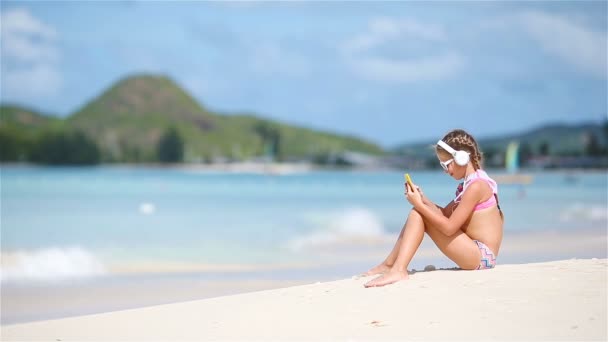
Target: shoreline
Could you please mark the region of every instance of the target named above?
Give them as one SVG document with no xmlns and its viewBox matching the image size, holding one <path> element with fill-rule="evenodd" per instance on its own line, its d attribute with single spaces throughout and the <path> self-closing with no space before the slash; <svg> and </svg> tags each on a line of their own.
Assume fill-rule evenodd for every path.
<svg viewBox="0 0 608 342">
<path fill-rule="evenodd" d="M 576 340 L 599 339 L 605 340 L 607 336 L 606 295 L 608 259 L 574 259 L 538 263 L 498 265 L 495 269 L 482 271 L 440 270 L 413 273 L 409 280 L 381 288 L 366 289 L 362 286 L 371 277 L 357 277 L 322 283 L 316 283 L 126 310 L 29 323 L 2 325 L 2 340 L 78 340 L 91 339 L 106 340 L 247 339 L 404 339 L 571 339 Z"/>
<path fill-rule="evenodd" d="M 122 264 L 107 264 L 107 273 L 92 277 L 83 277 L 31 279 L 27 278 L 2 283 L 2 324 L 20 323 L 69 317 L 120 309 L 133 309 L 155 305 L 263 290 L 292 285 L 345 279 L 368 270 L 384 257 L 393 243 L 392 239 L 386 243 L 368 249 L 358 246 L 356 255 L 343 256 L 340 250 L 315 249 L 314 253 L 327 261 L 319 263 L 246 264 L 168 263 L 161 260 Z M 606 230 L 600 228 L 587 230 L 523 232 L 512 232 L 505 236 L 497 265 L 523 264 L 576 259 L 603 258 L 607 255 Z M 448 269 L 457 266 L 437 249 L 429 238 L 425 238 L 420 249 L 410 265 L 409 270 L 418 272 L 430 264 L 438 269 Z M 11 271 L 6 268 L 15 257 L 5 251 L 1 254 L 4 271 Z M 130 292 L 135 296 L 124 296 Z M 539 246 L 538 241 L 545 242 Z"/>
</svg>

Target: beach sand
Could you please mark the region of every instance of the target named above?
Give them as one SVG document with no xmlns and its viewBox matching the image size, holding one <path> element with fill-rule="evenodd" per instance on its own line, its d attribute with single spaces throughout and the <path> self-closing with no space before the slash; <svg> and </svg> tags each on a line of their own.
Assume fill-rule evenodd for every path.
<svg viewBox="0 0 608 342">
<path fill-rule="evenodd" d="M 2 340 L 40 340 L 49 341 L 90 340 L 268 340 L 300 339 L 304 340 L 520 340 L 607 340 L 607 289 L 608 261 L 604 259 L 573 259 L 540 263 L 499 265 L 495 269 L 480 271 L 442 270 L 413 273 L 409 280 L 381 288 L 364 288 L 363 284 L 372 278 L 363 277 L 227 296 L 179 303 L 38 322 L 2 326 Z"/>
</svg>

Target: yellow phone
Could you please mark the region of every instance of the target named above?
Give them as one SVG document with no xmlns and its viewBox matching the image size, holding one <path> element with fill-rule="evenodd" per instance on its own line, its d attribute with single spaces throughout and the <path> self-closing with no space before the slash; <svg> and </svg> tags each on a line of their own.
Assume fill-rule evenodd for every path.
<svg viewBox="0 0 608 342">
<path fill-rule="evenodd" d="M 409 173 L 405 173 L 404 177 L 406 182 L 407 182 L 413 190 L 414 186 L 411 179 L 409 175 Z"/>
</svg>

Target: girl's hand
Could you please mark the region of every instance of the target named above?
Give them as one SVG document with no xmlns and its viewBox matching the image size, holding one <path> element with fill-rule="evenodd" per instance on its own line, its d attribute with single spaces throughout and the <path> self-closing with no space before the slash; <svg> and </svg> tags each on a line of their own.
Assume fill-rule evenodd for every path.
<svg viewBox="0 0 608 342">
<path fill-rule="evenodd" d="M 414 184 L 414 185 L 413 189 L 406 181 L 405 188 L 405 194 L 408 201 L 415 207 L 420 205 L 423 204 L 423 197 L 422 192 L 421 192 L 419 187 Z"/>
</svg>

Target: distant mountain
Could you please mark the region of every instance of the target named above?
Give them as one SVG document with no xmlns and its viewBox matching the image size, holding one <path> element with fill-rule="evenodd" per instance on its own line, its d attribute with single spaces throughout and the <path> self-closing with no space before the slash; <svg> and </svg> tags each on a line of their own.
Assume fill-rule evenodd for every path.
<svg viewBox="0 0 608 342">
<path fill-rule="evenodd" d="M 272 155 L 281 160 L 296 160 L 303 159 L 320 161 L 348 151 L 376 155 L 391 153 L 423 160 L 433 159 L 432 148 L 436 141 L 427 141 L 399 146 L 386 152 L 377 144 L 351 136 L 346 136 L 290 125 L 248 114 L 231 114 L 209 111 L 168 77 L 153 75 L 136 75 L 121 80 L 65 119 L 59 118 L 17 106 L 0 106 L 0 142 L 3 148 L 1 161 L 28 160 L 29 146 L 40 145 L 43 134 L 63 148 L 62 136 L 66 131 L 76 142 L 83 139 L 73 131 L 82 132 L 99 147 L 101 160 L 107 162 L 158 162 L 158 144 L 162 136 L 172 128 L 176 129 L 184 143 L 184 161 L 189 162 L 223 159 L 243 160 Z M 605 123 L 565 124 L 549 124 L 523 132 L 495 137 L 480 138 L 479 143 L 486 156 L 501 159 L 509 142 L 518 141 L 528 154 L 540 154 L 540 149 L 547 150 L 550 155 L 581 155 L 587 148 L 592 139 L 605 150 L 608 143 L 608 119 Z"/>
<path fill-rule="evenodd" d="M 559 124 L 548 124 L 520 133 L 508 134 L 496 137 L 484 137 L 478 138 L 478 143 L 485 154 L 504 154 L 507 146 L 511 141 L 515 141 L 519 142 L 521 147 L 525 146 L 534 154 L 540 154 L 541 146 L 546 145 L 549 155 L 574 155 L 583 153 L 592 135 L 602 147 L 608 145 L 608 141 L 607 122 L 603 123 Z M 436 141 L 427 141 L 416 143 L 399 145 L 391 150 L 393 153 L 422 158 L 427 157 Z"/>
<path fill-rule="evenodd" d="M 209 111 L 169 78 L 155 75 L 137 75 L 121 80 L 64 120 L 42 115 L 16 107 L 1 106 L 2 124 L 26 132 L 55 125 L 63 125 L 65 130 L 79 130 L 98 144 L 104 161 L 139 162 L 153 162 L 157 160 L 157 145 L 162 135 L 172 127 L 176 128 L 184 142 L 184 161 L 202 161 L 216 158 L 245 159 L 267 154 L 271 151 L 275 155 L 285 159 L 315 158 L 346 151 L 354 151 L 379 155 L 385 152 L 376 144 L 354 137 L 339 135 L 285 124 L 271 120 L 262 119 L 252 115 L 230 115 Z"/>
<path fill-rule="evenodd" d="M 203 140 L 207 146 L 213 146 L 219 143 L 208 136 L 216 129 L 215 116 L 204 109 L 189 95 L 168 78 L 156 76 L 137 76 L 123 79 L 72 115 L 67 120 L 70 126 L 82 131 L 97 142 L 107 159 L 114 160 L 149 161 L 155 158 L 157 143 L 168 127 L 175 126 L 183 136 L 190 154 L 202 154 L 200 146 Z"/>
<path fill-rule="evenodd" d="M 595 137 L 601 146 L 606 146 L 608 140 L 605 124 L 595 123 L 582 123 L 580 124 L 548 124 L 519 134 L 507 135 L 493 138 L 483 139 L 480 142 L 484 149 L 490 150 L 503 151 L 510 141 L 519 141 L 520 145 L 527 144 L 533 152 L 538 153 L 542 144 L 547 144 L 549 154 L 554 155 L 583 154 L 591 136 Z"/>
</svg>

